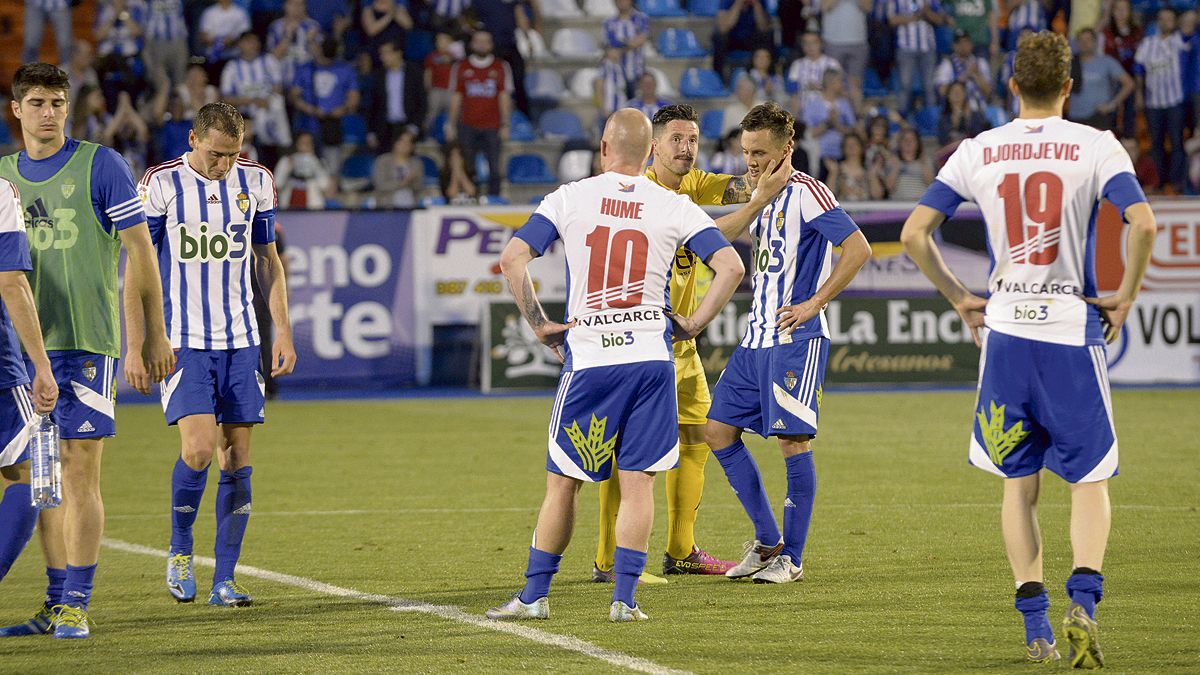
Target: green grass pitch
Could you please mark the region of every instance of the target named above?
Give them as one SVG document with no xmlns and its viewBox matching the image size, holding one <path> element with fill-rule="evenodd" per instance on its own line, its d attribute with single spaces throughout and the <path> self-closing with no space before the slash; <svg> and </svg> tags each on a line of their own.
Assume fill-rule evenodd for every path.
<svg viewBox="0 0 1200 675">
<path fill-rule="evenodd" d="M 552 617 L 535 628 L 669 668 L 701 672 L 895 672 L 1034 671 L 1022 661 L 1022 630 L 998 527 L 1001 482 L 964 462 L 973 395 L 969 392 L 864 394 L 830 391 L 825 398 L 820 437 L 815 444 L 819 488 L 802 583 L 772 587 L 708 577 L 673 578 L 667 586 L 643 587 L 638 598 L 653 620 L 636 626 L 607 623 L 610 587 L 588 583 L 597 529 L 595 488 L 583 490 L 576 533 L 551 592 Z M 281 403 L 270 405 L 268 425 L 254 433 L 254 509 L 242 563 L 372 594 L 451 606 L 476 616 L 520 588 L 528 543 L 544 487 L 545 432 L 550 398 L 505 398 Z M 106 547 L 98 571 L 92 640 L 70 644 L 39 637 L 0 641 L 1 672 L 253 672 L 616 671 L 619 666 L 587 655 L 459 621 L 243 576 L 257 605 L 239 610 L 175 604 L 163 586 L 164 559 Z M 1112 482 L 1113 530 L 1106 565 L 1106 598 L 1100 606 L 1101 639 L 1112 672 L 1196 672 L 1200 664 L 1200 461 L 1196 437 L 1200 390 L 1121 390 L 1114 394 L 1123 474 Z M 110 539 L 165 550 L 169 534 L 169 480 L 179 441 L 154 406 L 124 406 L 119 410 L 121 436 L 106 449 L 104 485 Z M 722 557 L 737 557 L 751 530 L 715 459 L 710 461 L 698 528 L 700 544 Z M 1066 605 L 1062 585 L 1070 570 L 1067 488 L 1051 476 L 1043 489 L 1041 516 L 1052 618 L 1057 624 Z M 45 584 L 37 536 L 0 588 L 0 622 L 23 620 L 37 607 Z M 778 448 L 756 438 L 751 444 L 777 508 L 786 483 Z M 214 474 L 197 523 L 197 553 L 212 555 Z M 660 566 L 666 519 L 661 476 L 649 569 Z M 197 567 L 203 602 L 212 568 Z"/>
</svg>

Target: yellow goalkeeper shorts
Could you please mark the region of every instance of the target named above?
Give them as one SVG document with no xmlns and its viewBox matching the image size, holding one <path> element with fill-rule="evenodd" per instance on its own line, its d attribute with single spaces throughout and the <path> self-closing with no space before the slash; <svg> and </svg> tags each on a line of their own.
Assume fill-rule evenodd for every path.
<svg viewBox="0 0 1200 675">
<path fill-rule="evenodd" d="M 685 355 L 675 358 L 678 411 L 678 420 L 680 425 L 704 425 L 707 421 L 707 415 L 712 401 L 702 362 L 697 352 L 693 349 Z"/>
</svg>

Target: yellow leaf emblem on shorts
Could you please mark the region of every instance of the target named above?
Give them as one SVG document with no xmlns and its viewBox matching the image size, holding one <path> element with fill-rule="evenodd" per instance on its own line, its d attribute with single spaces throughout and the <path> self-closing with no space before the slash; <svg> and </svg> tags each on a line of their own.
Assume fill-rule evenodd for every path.
<svg viewBox="0 0 1200 675">
<path fill-rule="evenodd" d="M 614 434 L 609 440 L 604 439 L 607 417 L 599 419 L 592 413 L 588 434 L 584 435 L 577 422 L 573 421 L 571 426 L 563 428 L 583 462 L 583 470 L 590 472 L 596 472 L 611 458 L 614 453 L 618 434 Z"/>
<path fill-rule="evenodd" d="M 982 409 L 977 413 L 982 439 L 991 460 L 996 466 L 1001 466 L 1004 460 L 1030 433 L 1025 428 L 1023 421 L 1018 421 L 1008 429 L 1004 429 L 1005 413 L 1005 405 L 998 405 L 993 401 L 990 401 L 990 420 Z"/>
</svg>

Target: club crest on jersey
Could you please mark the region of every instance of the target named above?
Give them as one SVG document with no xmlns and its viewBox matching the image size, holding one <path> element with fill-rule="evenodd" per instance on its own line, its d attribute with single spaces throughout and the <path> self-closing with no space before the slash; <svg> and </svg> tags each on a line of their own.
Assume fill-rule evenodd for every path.
<svg viewBox="0 0 1200 675">
<path fill-rule="evenodd" d="M 785 212 L 781 210 L 778 214 L 776 218 L 775 226 L 778 231 L 782 231 L 785 225 Z"/>
<path fill-rule="evenodd" d="M 795 388 L 798 381 L 796 375 L 794 371 L 788 371 L 785 373 L 784 382 L 785 386 L 789 391 Z"/>
<path fill-rule="evenodd" d="M 97 370 L 94 361 L 88 360 L 83 363 L 82 374 L 89 382 L 94 380 L 97 374 Z"/>
<path fill-rule="evenodd" d="M 238 209 L 244 213 L 248 212 L 250 205 L 250 201 L 248 195 L 243 192 L 239 192 L 236 196 L 235 204 Z"/>
<path fill-rule="evenodd" d="M 631 193 L 635 191 L 636 184 L 630 183 L 632 184 L 619 183 L 619 192 L 626 193 Z"/>
<path fill-rule="evenodd" d="M 74 192 L 76 186 L 73 179 L 68 178 L 60 186 L 62 194 L 64 198 L 70 198 Z"/>
</svg>

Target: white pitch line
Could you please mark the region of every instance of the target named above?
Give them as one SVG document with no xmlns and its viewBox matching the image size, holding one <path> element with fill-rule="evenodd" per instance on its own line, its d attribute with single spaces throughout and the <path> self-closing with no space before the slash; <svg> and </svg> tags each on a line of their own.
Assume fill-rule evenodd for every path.
<svg viewBox="0 0 1200 675">
<path fill-rule="evenodd" d="M 423 613 L 441 618 L 523 638 L 544 645 L 578 653 L 626 669 L 656 675 L 690 675 L 689 671 L 672 669 L 642 658 L 603 648 L 581 639 L 562 635 L 520 624 L 491 621 L 482 616 L 470 614 L 455 606 L 433 604 L 398 597 L 367 593 L 352 589 L 333 585 L 307 578 L 240 564 L 236 567 L 238 574 L 332 596 L 349 598 L 385 606 L 393 611 Z M 105 537 L 101 542 L 105 547 L 124 552 L 166 558 L 168 554 L 163 550 Z M 193 557 L 195 564 L 210 568 L 215 566 L 214 558 L 198 555 Z"/>
</svg>

